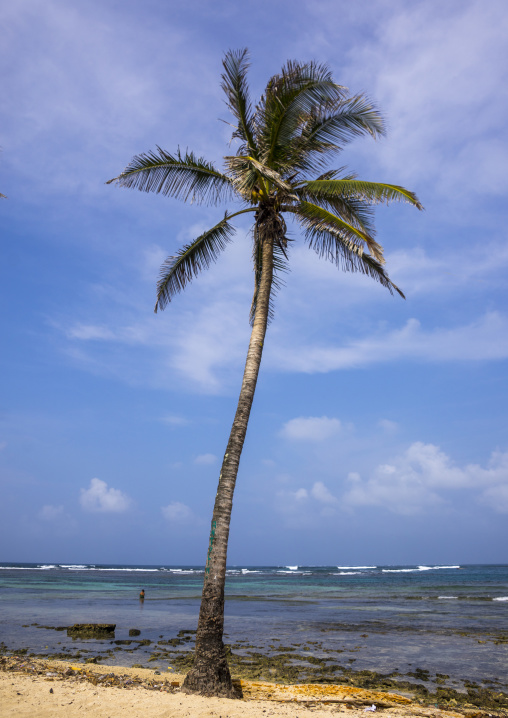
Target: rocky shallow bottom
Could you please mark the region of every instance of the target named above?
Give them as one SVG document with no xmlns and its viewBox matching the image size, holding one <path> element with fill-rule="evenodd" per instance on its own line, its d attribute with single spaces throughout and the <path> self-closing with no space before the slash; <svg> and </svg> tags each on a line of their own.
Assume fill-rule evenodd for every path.
<svg viewBox="0 0 508 718">
<path fill-rule="evenodd" d="M 235 679 L 267 681 L 279 684 L 338 684 L 370 690 L 390 692 L 409 697 L 424 705 L 430 705 L 449 710 L 470 712 L 476 710 L 478 714 L 508 716 L 508 681 L 497 676 L 479 683 L 465 679 L 458 681 L 442 673 L 436 673 L 417 667 L 405 673 L 395 670 L 389 673 L 353 669 L 354 659 L 348 659 L 348 666 L 340 663 L 340 651 L 323 647 L 319 641 L 282 645 L 278 639 L 273 639 L 271 645 L 263 651 L 243 640 L 227 646 L 229 666 Z M 183 630 L 171 637 L 160 636 L 158 641 L 143 638 L 139 629 L 131 629 L 129 639 L 95 641 L 92 648 L 84 636 L 75 647 L 65 647 L 60 651 L 34 653 L 26 648 L 12 648 L 0 643 L 0 669 L 5 670 L 28 670 L 44 671 L 44 667 L 34 667 L 37 661 L 55 659 L 82 665 L 79 670 L 67 667 L 67 677 L 77 680 L 87 680 L 86 664 L 130 665 L 134 668 L 151 669 L 146 688 L 153 684 L 160 690 L 174 690 L 170 676 L 186 672 L 192 666 L 194 630 Z M 128 673 L 121 680 L 116 672 L 110 674 L 106 670 L 101 680 L 115 685 L 134 680 Z M 42 629 L 68 632 L 69 627 L 37 626 Z M 492 639 L 503 643 L 508 640 L 506 636 L 497 636 Z M 98 680 L 94 671 L 91 680 Z"/>
</svg>

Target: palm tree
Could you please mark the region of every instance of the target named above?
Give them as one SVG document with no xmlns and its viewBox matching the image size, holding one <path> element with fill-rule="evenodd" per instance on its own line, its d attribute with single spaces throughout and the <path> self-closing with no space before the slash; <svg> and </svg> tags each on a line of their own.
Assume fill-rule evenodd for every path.
<svg viewBox="0 0 508 718">
<path fill-rule="evenodd" d="M 224 604 L 227 547 L 234 489 L 259 371 L 267 326 L 273 314 L 272 300 L 288 264 L 288 240 L 285 215 L 296 220 L 309 247 L 344 270 L 364 273 L 391 291 L 403 295 L 384 270 L 383 250 L 374 237 L 373 204 L 403 201 L 423 209 L 415 194 L 399 186 L 360 180 L 341 169 L 326 169 L 331 157 L 340 152 L 346 143 L 357 136 L 369 134 L 375 138 L 385 133 L 381 114 L 364 95 L 350 95 L 346 88 L 334 82 L 329 68 L 322 64 L 289 62 L 269 80 L 264 94 L 254 107 L 251 102 L 246 78 L 249 65 L 247 50 L 227 52 L 223 61 L 222 88 L 234 120 L 232 139 L 239 142 L 236 154 L 224 157 L 224 172 L 189 151 L 171 154 L 161 149 L 135 156 L 125 170 L 110 183 L 200 203 L 216 204 L 224 200 L 239 199 L 240 209 L 226 213 L 217 224 L 164 261 L 158 283 L 155 311 L 162 310 L 195 277 L 214 262 L 232 239 L 234 230 L 230 220 L 245 213 L 253 213 L 254 292 L 250 313 L 252 329 L 237 409 L 222 464 L 212 518 L 193 667 L 184 681 L 184 691 L 235 697 L 223 642 Z"/>
</svg>

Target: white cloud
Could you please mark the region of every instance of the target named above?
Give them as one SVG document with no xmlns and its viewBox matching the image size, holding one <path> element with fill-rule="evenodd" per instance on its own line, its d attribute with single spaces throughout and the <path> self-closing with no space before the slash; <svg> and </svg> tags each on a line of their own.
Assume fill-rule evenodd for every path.
<svg viewBox="0 0 508 718">
<path fill-rule="evenodd" d="M 46 536 L 48 532 L 56 536 L 68 537 L 76 534 L 79 528 L 77 521 L 68 513 L 65 510 L 63 505 L 55 505 L 47 504 L 42 507 L 38 513 L 37 518 L 41 521 L 45 523 L 43 530 Z"/>
<path fill-rule="evenodd" d="M 285 489 L 277 491 L 275 495 L 275 509 L 285 516 L 291 526 L 295 520 L 301 526 L 315 526 L 320 519 L 335 516 L 340 505 L 339 500 L 333 495 L 322 481 L 316 481 L 310 490 L 303 488 L 292 490 Z"/>
<path fill-rule="evenodd" d="M 209 453 L 197 456 L 194 460 L 194 463 L 200 465 L 211 465 L 216 463 L 218 457 L 216 455 Z"/>
<path fill-rule="evenodd" d="M 382 430 L 388 434 L 393 434 L 397 432 L 399 427 L 397 423 L 393 421 L 386 419 L 382 419 L 378 421 L 378 425 Z"/>
<path fill-rule="evenodd" d="M 358 367 L 383 362 L 406 360 L 412 360 L 432 362 L 498 360 L 508 358 L 508 319 L 499 312 L 489 312 L 478 320 L 466 326 L 444 329 L 424 330 L 417 319 L 410 319 L 402 328 L 389 331 L 380 331 L 369 337 L 351 341 L 344 347 L 321 347 L 315 346 L 278 348 L 276 354 L 272 359 L 279 365 L 290 371 L 313 373 Z"/>
<path fill-rule="evenodd" d="M 495 512 L 508 514 L 508 479 L 507 483 L 489 488 L 482 494 L 482 502 L 491 507 Z"/>
<path fill-rule="evenodd" d="M 173 136 L 196 139 L 210 121 L 207 113 L 197 111 L 194 101 L 181 102 L 180 113 L 171 113 L 170 108 L 178 97 L 189 97 L 189 86 L 199 77 L 201 96 L 218 110 L 220 90 L 216 81 L 218 66 L 209 61 L 206 44 L 200 43 L 191 56 L 183 50 L 190 34 L 184 24 L 157 22 L 151 14 L 139 15 L 135 9 L 126 8 L 120 13 L 105 5 L 95 3 L 81 5 L 63 4 L 56 0 L 49 0 L 43 4 L 27 2 L 14 13 L 0 7 L 0 22 L 5 31 L 0 56 L 4 66 L 12 56 L 19 58 L 16 66 L 6 79 L 6 120 L 4 145 L 14 149 L 11 160 L 20 174 L 25 173 L 28 185 L 46 169 L 46 181 L 38 184 L 39 194 L 49 191 L 91 193 L 104 195 L 104 180 L 125 166 L 133 153 L 132 147 L 145 148 L 150 138 Z M 32 157 L 32 173 L 22 168 L 28 155 Z M 172 72 L 165 71 L 169 47 Z M 150 47 L 150 53 L 139 53 L 139 47 Z M 121 197 L 116 198 L 111 190 L 110 201 L 122 201 Z M 195 149 L 200 153 L 202 140 Z M 30 52 L 21 52 L 29 46 Z"/>
<path fill-rule="evenodd" d="M 323 482 L 319 481 L 314 483 L 311 492 L 312 497 L 318 501 L 326 504 L 335 505 L 339 503 L 338 499 L 334 496 L 330 492 Z"/>
<path fill-rule="evenodd" d="M 131 499 L 120 490 L 112 488 L 108 488 L 107 483 L 97 478 L 92 478 L 89 489 L 81 489 L 80 503 L 83 509 L 90 512 L 119 513 L 127 511 L 131 504 Z"/>
<path fill-rule="evenodd" d="M 342 500 L 349 506 L 381 506 L 398 514 L 415 514 L 446 503 L 448 491 L 468 490 L 476 492 L 480 501 L 487 504 L 501 512 L 508 510 L 508 503 L 504 500 L 508 494 L 508 453 L 493 452 L 486 469 L 474 463 L 461 467 L 455 465 L 452 459 L 435 445 L 415 442 L 401 455 L 388 464 L 379 465 L 368 479 L 364 480 L 355 472 L 349 474 L 348 479 L 350 486 Z M 495 505 L 498 498 L 499 504 Z"/>
<path fill-rule="evenodd" d="M 89 325 L 78 323 L 68 330 L 67 334 L 70 339 L 78 339 L 86 341 L 95 340 L 109 340 L 116 339 L 115 333 L 110 329 L 106 327 L 94 325 Z"/>
<path fill-rule="evenodd" d="M 184 417 L 176 415 L 167 415 L 162 417 L 161 421 L 172 426 L 184 426 L 189 425 L 190 421 Z"/>
<path fill-rule="evenodd" d="M 280 432 L 280 435 L 287 439 L 294 440 L 322 441 L 338 434 L 341 429 L 341 423 L 337 418 L 321 417 L 299 417 L 286 422 Z"/>
<path fill-rule="evenodd" d="M 276 466 L 276 462 L 272 459 L 262 459 L 261 462 L 264 465 L 271 468 L 272 467 Z"/>
<path fill-rule="evenodd" d="M 164 518 L 170 522 L 179 523 L 187 523 L 193 516 L 191 509 L 186 505 L 177 501 L 173 501 L 166 506 L 161 508 Z"/>
<path fill-rule="evenodd" d="M 458 196 L 473 195 L 472 211 L 476 211 L 478 194 L 504 194 L 507 188 L 506 159 L 507 149 L 498 147 L 503 137 L 507 98 L 498 89 L 507 85 L 506 41 L 508 22 L 505 3 L 476 1 L 448 3 L 395 3 L 376 23 L 375 39 L 355 49 L 351 72 L 355 86 L 368 86 L 389 120 L 389 141 L 381 144 L 378 156 L 384 167 L 402 183 L 412 186 L 423 180 L 433 184 L 436 191 L 446 197 L 446 205 L 453 204 Z M 371 151 L 371 145 L 362 147 L 362 151 Z"/>
<path fill-rule="evenodd" d="M 61 518 L 64 512 L 64 507 L 61 505 L 56 506 L 50 505 L 44 505 L 39 513 L 39 518 L 45 521 L 54 521 Z"/>
<path fill-rule="evenodd" d="M 402 287 L 408 299 L 420 295 L 434 296 L 438 293 L 447 295 L 461 291 L 469 292 L 485 288 L 502 287 L 505 279 L 508 262 L 508 247 L 502 239 L 495 241 L 476 243 L 471 242 L 464 246 L 459 253 L 442 248 L 431 254 L 420 247 L 399 250 L 389 253 L 387 260 L 391 277 L 397 277 L 397 284 Z"/>
<path fill-rule="evenodd" d="M 114 376 L 130 382 L 182 389 L 182 380 L 188 388 L 211 394 L 217 393 L 237 380 L 247 352 L 250 331 L 248 317 L 251 298 L 251 262 L 250 253 L 251 237 L 239 228 L 236 242 L 227 248 L 216 265 L 200 275 L 199 280 L 194 283 L 163 312 L 153 315 L 152 291 L 143 285 L 134 297 L 123 285 L 111 286 L 106 284 L 91 288 L 95 303 L 86 319 L 77 320 L 69 315 L 49 322 L 57 331 L 66 337 L 66 352 L 87 370 Z M 138 283 L 144 271 L 141 264 L 132 268 L 131 282 Z M 210 223 L 215 223 L 218 217 L 210 215 Z M 125 346 L 134 349 L 126 353 Z"/>
</svg>

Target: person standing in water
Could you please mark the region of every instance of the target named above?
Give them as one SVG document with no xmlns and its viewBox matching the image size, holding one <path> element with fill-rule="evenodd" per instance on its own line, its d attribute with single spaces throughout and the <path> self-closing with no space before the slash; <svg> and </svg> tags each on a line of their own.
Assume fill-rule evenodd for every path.
<svg viewBox="0 0 508 718">
<path fill-rule="evenodd" d="M 145 597 L 145 592 L 143 588 L 140 592 L 139 597 L 139 599 L 142 603 L 144 601 Z"/>
</svg>

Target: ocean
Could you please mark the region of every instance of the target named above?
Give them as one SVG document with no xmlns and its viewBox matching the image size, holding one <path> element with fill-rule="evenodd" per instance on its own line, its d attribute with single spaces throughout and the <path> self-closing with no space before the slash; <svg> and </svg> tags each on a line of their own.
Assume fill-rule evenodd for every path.
<svg viewBox="0 0 508 718">
<path fill-rule="evenodd" d="M 333 674 L 362 671 L 409 676 L 422 681 L 435 681 L 461 687 L 470 680 L 482 684 L 508 684 L 508 565 L 421 566 L 230 566 L 226 577 L 225 641 L 240 657 L 276 655 L 294 656 L 294 665 L 329 665 Z M 165 670 L 169 668 L 168 645 L 177 657 L 191 649 L 198 616 L 203 569 L 195 566 L 153 566 L 2 563 L 0 567 L 0 638 L 3 652 L 67 656 L 77 661 L 97 656 L 106 663 L 121 665 L 144 665 Z M 116 623 L 115 642 L 94 640 L 73 641 L 62 628 L 77 623 Z M 130 628 L 140 630 L 139 640 L 129 638 Z M 145 602 L 138 601 L 140 589 L 145 589 Z"/>
</svg>

